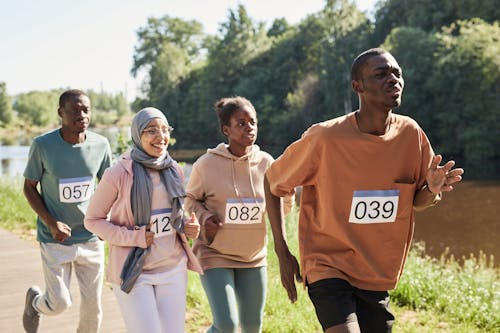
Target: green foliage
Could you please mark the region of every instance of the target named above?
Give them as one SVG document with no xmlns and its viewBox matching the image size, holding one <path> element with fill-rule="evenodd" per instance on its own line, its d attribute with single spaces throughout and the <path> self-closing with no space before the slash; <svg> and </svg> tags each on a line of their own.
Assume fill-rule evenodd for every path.
<svg viewBox="0 0 500 333">
<path fill-rule="evenodd" d="M 282 285 L 279 270 L 279 265 L 277 257 L 274 251 L 274 241 L 270 232 L 268 243 L 268 292 L 265 310 L 265 318 L 263 332 L 272 333 L 279 332 L 283 333 L 290 332 L 302 333 L 321 332 L 321 327 L 317 319 L 314 308 L 308 296 L 306 289 L 304 289 L 301 283 L 296 283 L 297 293 L 297 302 L 292 304 L 288 298 L 286 291 Z M 298 210 L 296 206 L 286 218 L 286 232 L 290 250 L 299 260 L 298 239 Z M 270 225 L 267 229 L 270 230 Z"/>
<path fill-rule="evenodd" d="M 15 97 L 14 109 L 17 113 L 10 122 L 10 125 L 21 122 L 23 127 L 35 126 L 42 129 L 55 127 L 59 125 L 58 106 L 59 97 L 64 90 L 59 90 L 41 91 L 32 91 L 20 94 Z M 104 92 L 100 93 L 90 90 L 87 93 L 91 101 L 92 109 L 92 125 L 114 125 L 121 119 L 131 113 L 130 109 L 123 93 L 111 94 Z M 0 92 L 0 103 L 2 100 Z"/>
<path fill-rule="evenodd" d="M 92 109 L 92 123 L 95 125 L 111 125 L 115 124 L 123 117 L 130 114 L 130 108 L 123 93 L 112 94 L 104 92 L 98 93 L 90 89 L 87 93 L 91 101 Z"/>
<path fill-rule="evenodd" d="M 19 94 L 16 98 L 14 108 L 17 112 L 19 118 L 24 121 L 33 125 L 41 127 L 52 127 L 57 125 L 59 121 L 58 111 L 58 103 L 59 97 L 62 91 L 58 90 L 53 90 L 49 91 L 35 91 Z"/>
<path fill-rule="evenodd" d="M 211 324 L 212 318 L 209 304 L 198 274 L 190 271 L 188 273 L 188 287 L 186 301 L 186 308 L 188 309 L 186 319 L 186 331 L 189 333 L 197 333 L 202 331 L 201 328 L 204 327 L 208 328 Z"/>
<path fill-rule="evenodd" d="M 499 128 L 500 55 L 499 26 L 500 8 L 494 0 L 445 0 L 438 2 L 431 0 L 379 0 L 373 23 L 348 0 L 327 0 L 322 10 L 291 26 L 285 19 L 276 19 L 268 29 L 264 23 L 254 22 L 242 4 L 230 10 L 217 35 L 206 35 L 200 22 L 168 17 L 150 18 L 137 32 L 138 41 L 135 50 L 132 71 L 134 75 L 145 74 L 141 96 L 134 101 L 132 108 L 135 112 L 146 106 L 154 106 L 163 111 L 176 131 L 177 149 L 202 149 L 213 146 L 225 139 L 220 135 L 213 105 L 221 97 L 239 95 L 249 98 L 256 108 L 259 120 L 259 137 L 257 143 L 276 157 L 312 123 L 338 116 L 357 109 L 357 96 L 352 92 L 349 73 L 352 60 L 361 50 L 381 45 L 391 51 L 401 65 L 406 83 L 401 107 L 396 112 L 410 115 L 422 126 L 431 140 L 435 151 L 456 160 L 458 165 L 464 167 L 468 178 L 500 178 L 500 136 L 496 134 Z M 57 99 L 62 90 L 34 91 L 11 97 L 7 95 L 5 85 L 0 85 L 0 124 L 3 142 L 15 142 L 12 133 L 39 128 L 58 126 Z M 93 114 L 92 124 L 98 126 L 119 126 L 121 119 L 126 119 L 130 112 L 124 96 L 90 91 Z M 9 109 L 10 100 L 14 100 L 13 110 Z"/>
<path fill-rule="evenodd" d="M 442 32 L 436 35 L 439 41 L 439 47 L 436 53 L 436 58 L 437 65 L 431 78 L 434 84 L 433 91 L 437 96 L 448 96 L 436 100 L 435 110 L 445 110 L 436 115 L 439 126 L 435 129 L 438 136 L 438 143 L 443 151 L 456 156 L 462 160 L 465 168 L 469 170 L 469 177 L 480 178 L 494 178 L 500 170 L 500 136 L 496 135 L 500 127 L 499 97 L 500 85 L 500 27 L 498 23 L 490 24 L 478 19 L 467 21 L 458 21 L 450 26 L 443 28 Z"/>
<path fill-rule="evenodd" d="M 400 306 L 408 306 L 413 309 L 431 311 L 442 314 L 449 322 L 468 323 L 486 332 L 493 332 L 500 329 L 500 284 L 498 270 L 494 268 L 492 260 L 488 263 L 486 256 L 482 253 L 478 258 L 472 257 L 466 258 L 462 266 L 452 257 L 447 257 L 445 253 L 440 260 L 433 259 L 425 255 L 425 247 L 418 243 L 410 253 L 405 266 L 405 270 L 396 290 L 391 292 L 392 300 Z"/>
<path fill-rule="evenodd" d="M 383 46 L 392 52 L 402 67 L 405 80 L 405 91 L 400 112 L 408 114 L 418 121 L 428 134 L 436 151 L 442 153 L 455 160 L 466 169 L 468 178 L 496 178 L 500 167 L 500 137 L 492 134 L 500 129 L 500 119 L 498 93 L 500 86 L 500 57 L 498 52 L 500 48 L 500 31 L 498 23 L 490 24 L 478 19 L 467 21 L 458 21 L 436 33 L 427 33 L 418 28 L 407 27 L 395 28 L 387 38 Z"/>
<path fill-rule="evenodd" d="M 120 130 L 119 134 L 118 132 L 117 145 L 113 153 L 115 156 L 119 156 L 124 153 L 130 148 L 132 144 L 132 140 L 127 139 L 125 135 Z"/>
<path fill-rule="evenodd" d="M 286 33 L 291 27 L 288 23 L 285 18 L 279 18 L 274 20 L 271 26 L 267 32 L 267 36 L 272 38 L 273 37 L 278 37 Z"/>
<path fill-rule="evenodd" d="M 443 97 L 435 94 L 434 89 L 435 82 L 431 74 L 436 70 L 436 63 L 435 56 L 438 46 L 438 41 L 434 34 L 428 33 L 419 28 L 409 27 L 399 27 L 392 30 L 382 45 L 386 49 L 392 53 L 398 61 L 403 70 L 403 76 L 405 80 L 405 87 L 401 106 L 397 112 L 408 115 L 415 119 L 426 132 L 435 147 L 437 143 L 437 134 L 435 130 L 437 123 L 437 117 L 439 113 L 443 113 L 443 110 L 436 109 L 435 104 L 437 100 L 443 99 Z"/>
<path fill-rule="evenodd" d="M 499 129 L 498 70 L 498 24 L 494 19 L 498 9 L 491 0 L 476 2 L 469 0 L 436 2 L 429 0 L 410 1 L 396 0 L 380 1 L 377 6 L 376 21 L 372 22 L 348 0 L 328 0 L 320 12 L 309 16 L 293 27 L 283 19 L 276 19 L 267 31 L 262 23 L 254 23 L 243 5 L 228 11 L 227 20 L 220 25 L 219 35 L 205 36 L 195 22 L 166 17 L 148 20 L 148 26 L 139 30 L 133 71 L 144 70 L 147 74 L 143 85 L 144 95 L 134 102 L 134 110 L 152 104 L 163 111 L 176 129 L 177 147 L 182 150 L 212 147 L 225 138 L 220 135 L 213 105 L 221 97 L 239 95 L 249 98 L 256 108 L 259 120 L 259 146 L 276 156 L 313 123 L 351 112 L 357 108 L 357 96 L 351 91 L 350 66 L 356 55 L 363 50 L 381 44 L 391 51 L 402 65 L 406 84 L 402 107 L 395 112 L 411 115 L 424 129 L 431 140 L 435 151 L 456 160 L 458 165 L 465 166 L 469 178 L 500 178 L 499 135 L 490 135 Z M 476 15 L 486 20 L 457 21 Z"/>
<path fill-rule="evenodd" d="M 36 215 L 32 210 L 24 196 L 22 188 L 22 178 L 6 178 L 2 177 L 0 180 L 0 202 L 4 203 L 0 211 L 0 227 L 9 230 L 14 230 L 22 234 L 31 234 L 36 228 Z"/>
<path fill-rule="evenodd" d="M 354 4 L 346 0 L 329 0 L 323 11 L 324 23 L 326 30 L 325 37 L 322 42 L 322 55 L 320 64 L 321 82 L 321 89 L 324 94 L 325 102 L 322 114 L 320 118 L 323 120 L 336 116 L 346 114 L 354 110 L 353 105 L 357 104 L 357 98 L 352 91 L 350 74 L 352 61 L 361 50 L 369 47 L 367 41 L 371 31 L 371 27 L 366 16 L 357 9 Z"/>
<path fill-rule="evenodd" d="M 160 18 L 149 18 L 146 26 L 139 28 L 137 32 L 138 44 L 135 49 L 133 66 L 131 71 L 133 75 L 137 75 L 141 69 L 149 70 L 156 63 L 158 59 L 165 51 L 165 47 L 170 44 L 176 45 L 178 48 L 186 51 L 191 61 L 199 58 L 201 50 L 203 46 L 203 39 L 202 24 L 195 20 L 187 21 L 177 18 L 172 18 L 166 15 Z"/>
<path fill-rule="evenodd" d="M 6 85 L 4 82 L 0 82 L 0 126 L 2 127 L 12 122 L 13 118 L 12 102 L 10 97 L 7 93 Z"/>
<path fill-rule="evenodd" d="M 244 7 L 240 5 L 236 11 L 229 10 L 227 21 L 221 24 L 221 36 L 208 39 L 207 45 L 207 62 L 193 70 L 177 85 L 177 89 L 170 89 L 173 93 L 169 95 L 168 104 L 166 100 L 159 105 L 165 108 L 169 119 L 172 118 L 180 148 L 186 147 L 197 148 L 216 145 L 220 139 L 216 117 L 212 107 L 217 100 L 224 96 L 239 95 L 248 96 L 248 91 L 243 90 L 248 85 L 240 86 L 240 80 L 244 78 L 249 65 L 254 59 L 270 48 L 271 40 L 267 35 L 263 25 L 254 23 L 249 17 Z"/>
<path fill-rule="evenodd" d="M 378 3 L 378 8 L 375 14 L 375 28 L 374 37 L 375 43 L 380 43 L 395 27 L 407 26 L 419 28 L 427 32 L 438 32 L 442 26 L 447 26 L 458 20 L 466 20 L 474 18 L 480 18 L 492 24 L 500 18 L 500 8 L 495 0 L 443 0 L 439 1 L 429 0 L 416 0 L 412 1 L 400 0 L 387 0 Z"/>
</svg>

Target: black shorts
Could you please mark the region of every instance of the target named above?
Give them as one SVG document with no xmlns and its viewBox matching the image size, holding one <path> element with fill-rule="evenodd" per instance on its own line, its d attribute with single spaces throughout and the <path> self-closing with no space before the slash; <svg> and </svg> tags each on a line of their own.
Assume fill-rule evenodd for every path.
<svg viewBox="0 0 500 333">
<path fill-rule="evenodd" d="M 357 331 L 373 333 L 384 332 L 391 332 L 394 321 L 394 317 L 389 308 L 389 296 L 387 291 L 376 291 L 364 290 L 354 287 L 344 280 L 336 278 L 320 280 L 308 285 L 308 294 L 315 308 L 318 319 L 324 331 L 332 326 L 343 325 L 347 327 L 360 327 L 352 331 Z"/>
</svg>

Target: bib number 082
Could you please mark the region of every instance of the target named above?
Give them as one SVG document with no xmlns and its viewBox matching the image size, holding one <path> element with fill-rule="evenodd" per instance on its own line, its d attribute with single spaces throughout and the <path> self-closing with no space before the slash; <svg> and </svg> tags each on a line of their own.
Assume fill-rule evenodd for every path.
<svg viewBox="0 0 500 333">
<path fill-rule="evenodd" d="M 258 221 L 259 219 L 259 215 L 261 214 L 260 209 L 261 208 L 257 206 L 249 207 L 245 206 L 239 207 L 233 206 L 229 208 L 228 214 L 228 218 L 231 222 L 232 221 L 240 220 L 244 222 L 248 221 L 252 222 L 253 221 Z"/>
<path fill-rule="evenodd" d="M 228 199 L 226 203 L 225 219 L 225 223 L 234 224 L 256 224 L 261 223 L 262 219 L 263 209 L 263 199 L 257 198 L 239 198 L 235 199 Z"/>
</svg>

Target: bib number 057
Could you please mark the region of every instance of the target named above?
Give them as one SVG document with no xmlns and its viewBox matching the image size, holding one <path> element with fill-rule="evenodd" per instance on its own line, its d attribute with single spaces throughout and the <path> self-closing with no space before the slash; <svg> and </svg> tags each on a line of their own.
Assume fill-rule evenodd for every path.
<svg viewBox="0 0 500 333">
<path fill-rule="evenodd" d="M 60 202 L 69 203 L 74 203 L 83 202 L 89 200 L 93 192 L 93 181 L 92 177 L 82 177 L 78 178 L 68 178 L 59 180 L 59 198 Z"/>
</svg>

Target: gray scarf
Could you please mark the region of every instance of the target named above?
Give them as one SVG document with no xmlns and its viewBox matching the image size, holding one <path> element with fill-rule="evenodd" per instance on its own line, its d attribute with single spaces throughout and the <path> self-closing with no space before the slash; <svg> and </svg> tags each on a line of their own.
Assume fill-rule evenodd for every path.
<svg viewBox="0 0 500 333">
<path fill-rule="evenodd" d="M 142 147 L 140 138 L 142 132 L 147 126 L 152 119 L 157 118 L 164 120 L 168 127 L 168 122 L 164 114 L 156 108 L 149 107 L 143 109 L 136 114 L 132 122 L 131 131 L 132 140 L 134 145 L 131 151 L 130 155 L 133 161 L 133 181 L 131 193 L 131 206 L 134 217 L 134 223 L 138 226 L 143 226 L 149 224 L 151 216 L 152 188 L 152 181 L 145 167 L 160 171 L 160 178 L 172 200 L 172 206 L 171 221 L 172 225 L 177 232 L 184 233 L 183 197 L 185 197 L 185 193 L 181 177 L 176 167 L 176 163 L 167 152 L 165 156 L 158 157 L 153 157 L 147 154 Z M 121 274 L 121 288 L 124 292 L 129 293 L 142 270 L 148 250 L 138 247 L 134 247 L 130 252 L 124 264 Z"/>
</svg>

